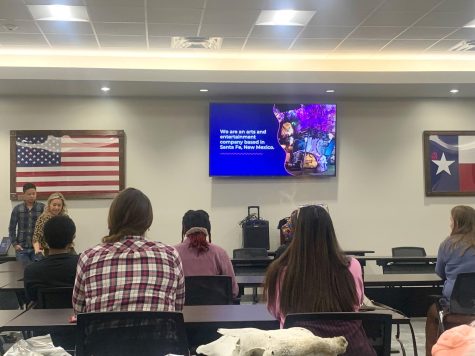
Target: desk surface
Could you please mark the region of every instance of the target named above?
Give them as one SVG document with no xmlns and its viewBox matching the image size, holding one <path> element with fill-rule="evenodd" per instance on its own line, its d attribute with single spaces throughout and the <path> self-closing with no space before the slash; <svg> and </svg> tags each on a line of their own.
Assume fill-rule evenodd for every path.
<svg viewBox="0 0 475 356">
<path fill-rule="evenodd" d="M 0 310 L 0 328 L 15 318 L 25 312 L 23 311 L 25 310 Z"/>
<path fill-rule="evenodd" d="M 388 286 L 401 285 L 405 286 L 438 285 L 443 283 L 442 279 L 435 273 L 433 274 L 365 274 L 364 281 L 365 286 Z M 264 275 L 238 275 L 236 278 L 237 283 L 243 286 L 248 287 L 259 286 L 263 284 L 264 280 Z"/>
<path fill-rule="evenodd" d="M 265 304 L 259 304 L 249 305 L 244 305 L 201 306 L 185 306 L 183 311 L 184 319 L 186 324 L 202 323 L 219 323 L 223 324 L 236 323 L 236 325 L 243 322 L 267 322 L 275 323 L 276 328 L 278 328 L 278 321 L 268 312 Z M 77 324 L 69 323 L 68 320 L 73 313 L 73 309 L 58 309 L 50 310 L 32 309 L 25 312 L 19 311 L 8 311 L 11 312 L 16 312 L 9 321 L 4 324 L 0 324 L 2 330 L 33 330 L 39 328 L 73 327 Z M 393 324 L 408 323 L 410 319 L 402 315 L 387 309 L 380 309 L 382 310 L 368 311 L 364 313 L 380 313 L 392 315 Z M 15 318 L 19 313 L 20 315 Z"/>
<path fill-rule="evenodd" d="M 16 272 L 2 273 L 0 273 L 0 289 L 2 289 L 6 286 L 12 284 L 22 289 L 23 289 L 23 281 L 18 280 L 23 278 L 23 272 L 17 271 Z"/>
<path fill-rule="evenodd" d="M 0 272 L 14 272 L 19 271 L 23 272 L 24 270 L 25 265 L 23 263 L 16 261 L 8 261 L 10 262 L 1 263 L 0 266 Z"/>
</svg>

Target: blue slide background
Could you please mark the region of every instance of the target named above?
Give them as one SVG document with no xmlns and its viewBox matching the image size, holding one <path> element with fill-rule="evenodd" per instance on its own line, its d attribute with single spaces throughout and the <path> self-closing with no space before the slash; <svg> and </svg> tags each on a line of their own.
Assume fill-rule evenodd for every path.
<svg viewBox="0 0 475 356">
<path fill-rule="evenodd" d="M 284 167 L 285 153 L 279 144 L 277 139 L 277 135 L 279 124 L 273 112 L 273 104 L 246 104 L 210 103 L 209 138 L 209 176 L 291 176 Z M 266 145 L 273 146 L 275 150 L 241 150 L 237 149 L 231 150 L 220 150 L 220 129 L 233 130 L 267 130 L 266 135 L 257 135 L 256 139 L 264 140 Z M 262 155 L 245 155 L 242 153 L 262 153 Z M 240 155 L 223 155 L 219 153 L 237 153 Z"/>
</svg>

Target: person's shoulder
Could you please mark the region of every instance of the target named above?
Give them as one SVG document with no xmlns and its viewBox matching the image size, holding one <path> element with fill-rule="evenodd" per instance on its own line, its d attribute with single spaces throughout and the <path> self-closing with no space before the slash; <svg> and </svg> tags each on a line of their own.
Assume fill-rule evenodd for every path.
<svg viewBox="0 0 475 356">
<path fill-rule="evenodd" d="M 44 208 L 45 206 L 45 204 L 41 202 L 37 201 L 35 201 L 35 204 L 39 207 Z"/>
<path fill-rule="evenodd" d="M 227 253 L 224 248 L 221 247 L 215 244 L 211 243 L 209 244 L 209 248 L 216 252 L 217 253 L 223 255 L 223 254 L 227 256 Z"/>
<path fill-rule="evenodd" d="M 45 268 L 47 263 L 47 259 L 46 258 L 39 261 L 36 261 L 27 265 L 24 270 L 24 275 L 25 277 L 32 276 L 37 274 L 41 274 L 42 272 Z"/>
</svg>

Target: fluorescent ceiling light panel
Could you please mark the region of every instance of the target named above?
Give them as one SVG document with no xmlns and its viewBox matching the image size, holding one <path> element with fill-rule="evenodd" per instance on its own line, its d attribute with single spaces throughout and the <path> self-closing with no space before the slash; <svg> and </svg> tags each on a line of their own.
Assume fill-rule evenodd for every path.
<svg viewBox="0 0 475 356">
<path fill-rule="evenodd" d="M 462 26 L 465 28 L 475 28 L 475 19 Z"/>
<path fill-rule="evenodd" d="M 89 21 L 89 17 L 85 6 L 78 6 L 56 5 L 28 5 L 30 12 L 35 20 L 48 21 L 66 21 L 87 22 Z"/>
<path fill-rule="evenodd" d="M 302 11 L 294 10 L 288 9 L 290 10 L 262 10 L 257 20 L 256 25 L 267 26 L 306 26 L 315 13 L 315 11 Z"/>
</svg>

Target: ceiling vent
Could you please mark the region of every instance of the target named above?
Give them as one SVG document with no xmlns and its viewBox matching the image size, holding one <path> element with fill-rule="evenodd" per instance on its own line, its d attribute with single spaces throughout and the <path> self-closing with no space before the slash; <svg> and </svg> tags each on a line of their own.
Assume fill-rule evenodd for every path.
<svg viewBox="0 0 475 356">
<path fill-rule="evenodd" d="M 221 48 L 223 38 L 219 37 L 172 37 L 171 42 L 171 47 L 181 49 L 186 48 L 209 49 L 216 50 Z"/>
<path fill-rule="evenodd" d="M 466 51 L 475 51 L 475 40 L 466 40 L 459 42 L 459 43 L 451 48 L 450 47 L 450 51 L 457 51 L 461 52 Z"/>
</svg>

